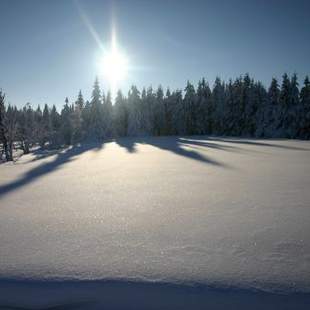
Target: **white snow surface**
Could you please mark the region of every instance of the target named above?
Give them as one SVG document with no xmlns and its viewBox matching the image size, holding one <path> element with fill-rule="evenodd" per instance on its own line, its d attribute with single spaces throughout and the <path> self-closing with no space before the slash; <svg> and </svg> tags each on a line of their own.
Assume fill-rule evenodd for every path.
<svg viewBox="0 0 310 310">
<path fill-rule="evenodd" d="M 33 154 L 22 156 L 17 162 L 0 164 L 0 279 L 13 280 L 123 280 L 137 282 L 181 283 L 254 290 L 310 293 L 310 142 L 291 140 L 260 140 L 202 137 L 125 138 L 102 144 L 87 144 L 53 152 L 37 151 Z"/>
</svg>

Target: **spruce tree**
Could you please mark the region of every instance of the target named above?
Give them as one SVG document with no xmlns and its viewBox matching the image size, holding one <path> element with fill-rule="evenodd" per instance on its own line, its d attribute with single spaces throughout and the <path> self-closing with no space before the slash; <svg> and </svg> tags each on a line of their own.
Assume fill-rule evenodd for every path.
<svg viewBox="0 0 310 310">
<path fill-rule="evenodd" d="M 5 112 L 4 125 L 5 130 L 6 128 L 6 132 L 7 150 L 8 153 L 7 160 L 12 162 L 13 158 L 14 143 L 17 136 L 18 130 L 18 112 L 16 106 L 13 106 L 9 104 Z"/>
<path fill-rule="evenodd" d="M 82 92 L 83 91 L 79 90 L 77 101 L 75 103 L 76 107 L 78 107 L 81 112 L 84 107 L 84 99 L 82 93 Z"/>
<path fill-rule="evenodd" d="M 155 97 L 152 113 L 153 113 L 153 121 L 154 119 L 153 129 L 154 135 L 158 136 L 162 134 L 163 134 L 164 128 L 164 94 L 163 89 L 161 85 L 159 85 L 156 92 Z"/>
<path fill-rule="evenodd" d="M 119 137 L 125 136 L 127 135 L 128 127 L 128 109 L 126 101 L 120 89 L 117 93 L 115 100 L 114 109 L 114 118 L 113 116 L 114 121 L 115 135 Z"/>
<path fill-rule="evenodd" d="M 113 110 L 111 94 L 110 90 L 107 94 L 107 95 L 103 100 L 103 126 L 104 126 L 103 130 L 103 134 L 104 138 L 111 138 L 113 134 Z"/>
<path fill-rule="evenodd" d="M 50 143 L 52 147 L 56 147 L 56 148 L 60 146 L 61 142 L 60 127 L 61 129 L 61 118 L 57 110 L 55 105 L 53 105 L 50 114 L 50 128 L 51 132 L 50 137 Z"/>
<path fill-rule="evenodd" d="M 196 133 L 199 134 L 204 134 L 209 133 L 209 135 L 212 131 L 212 100 L 211 95 L 212 97 L 211 91 L 209 86 L 206 82 L 204 78 L 198 83 L 197 91 L 196 112 Z"/>
<path fill-rule="evenodd" d="M 184 117 L 185 127 L 185 132 L 188 136 L 189 135 L 195 134 L 196 118 L 196 95 L 194 86 L 188 81 L 187 80 L 187 84 L 184 90 L 185 92 L 183 103 L 184 109 L 185 119 Z"/>
<path fill-rule="evenodd" d="M 155 112 L 156 108 L 156 96 L 154 92 L 152 87 L 151 86 L 146 90 L 145 107 L 145 111 L 144 115 L 145 123 L 145 131 L 150 135 L 155 135 L 156 130 L 155 126 L 156 120 Z"/>
<path fill-rule="evenodd" d="M 242 102 L 241 102 L 243 110 L 243 122 L 242 135 L 249 136 L 253 136 L 256 130 L 256 119 L 255 119 L 258 102 L 257 103 L 258 95 L 257 90 L 258 86 L 254 84 L 254 80 L 250 78 L 249 74 L 245 74 L 245 75 L 242 82 L 243 83 L 242 90 Z"/>
<path fill-rule="evenodd" d="M 299 101 L 299 92 L 297 74 L 293 74 L 291 78 L 290 85 L 290 105 L 287 112 L 288 114 L 287 126 L 286 131 L 286 136 L 292 138 L 296 137 L 299 130 L 298 128 L 301 120 L 301 116 L 300 111 L 301 107 Z"/>
<path fill-rule="evenodd" d="M 73 127 L 72 124 L 72 112 L 70 108 L 68 98 L 66 98 L 64 107 L 63 108 L 61 112 L 61 126 L 60 131 L 61 129 L 62 140 L 65 145 L 70 145 L 72 142 Z"/>
<path fill-rule="evenodd" d="M 42 115 L 42 125 L 41 127 L 42 133 L 41 132 L 42 139 L 40 143 L 43 147 L 47 141 L 48 142 L 50 139 L 51 132 L 50 127 L 50 120 L 49 109 L 47 104 L 45 104 L 44 107 Z"/>
<path fill-rule="evenodd" d="M 280 103 L 279 120 L 280 118 L 279 128 L 278 128 L 280 136 L 288 137 L 287 135 L 287 131 L 289 123 L 289 119 L 288 114 L 289 116 L 289 110 L 291 99 L 291 84 L 287 74 L 285 73 L 282 78 L 282 82 L 279 101 Z"/>
<path fill-rule="evenodd" d="M 216 134 L 221 134 L 225 131 L 224 126 L 223 117 L 224 115 L 223 110 L 224 112 L 225 96 L 225 86 L 224 84 L 218 76 L 214 82 L 214 86 L 212 92 L 213 114 L 213 125 L 212 132 Z"/>
<path fill-rule="evenodd" d="M 300 114 L 301 116 L 299 129 L 298 136 L 299 137 L 307 139 L 310 139 L 310 83 L 309 78 L 307 75 L 304 81 L 304 84 L 300 92 L 300 101 L 301 107 Z"/>
<path fill-rule="evenodd" d="M 127 134 L 131 136 L 136 136 L 141 134 L 141 127 L 142 129 L 141 122 L 141 110 L 140 93 L 136 86 L 134 84 L 129 91 L 128 94 L 128 130 Z"/>
<path fill-rule="evenodd" d="M 12 161 L 13 159 L 9 150 L 8 142 L 7 137 L 7 129 L 5 125 L 5 95 L 0 88 L 0 141 L 3 145 L 3 150 L 7 161 Z"/>
<path fill-rule="evenodd" d="M 31 107 L 30 103 L 27 103 L 19 113 L 18 120 L 18 140 L 20 141 L 21 147 L 24 153 L 24 154 L 28 154 L 30 152 L 30 148 L 33 144 L 35 142 L 34 135 L 34 130 L 35 126 L 34 119 L 34 112 Z"/>
<path fill-rule="evenodd" d="M 163 102 L 163 123 L 162 134 L 165 135 L 171 135 L 173 126 L 172 125 L 172 110 L 171 99 L 172 101 L 171 93 L 169 88 L 167 88 L 165 96 Z"/>
<path fill-rule="evenodd" d="M 90 138 L 93 140 L 101 140 L 104 138 L 104 134 L 103 113 L 103 108 L 101 100 L 101 92 L 98 78 L 96 78 L 95 81 L 92 93 L 92 98 L 90 104 Z"/>
<path fill-rule="evenodd" d="M 72 131 L 73 129 L 72 136 L 72 140 L 74 144 L 80 142 L 82 139 L 83 134 L 82 133 L 82 113 L 84 106 L 84 101 L 83 96 L 81 90 L 80 90 L 78 94 L 78 96 L 72 109 Z"/>
<path fill-rule="evenodd" d="M 186 133 L 185 121 L 185 112 L 183 103 L 182 92 L 181 90 L 175 90 L 171 95 L 171 103 L 169 103 L 173 106 L 171 107 L 172 115 L 172 122 L 173 126 L 172 131 L 173 129 L 172 134 L 178 135 L 182 135 Z"/>
</svg>

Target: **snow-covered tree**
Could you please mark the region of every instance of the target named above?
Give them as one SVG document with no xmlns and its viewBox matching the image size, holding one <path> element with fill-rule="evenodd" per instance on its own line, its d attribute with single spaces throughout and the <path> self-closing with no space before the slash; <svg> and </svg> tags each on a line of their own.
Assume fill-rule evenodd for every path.
<svg viewBox="0 0 310 310">
<path fill-rule="evenodd" d="M 49 141 L 52 147 L 59 147 L 62 141 L 60 133 L 61 123 L 61 117 L 57 110 L 55 105 L 53 105 L 50 114 L 50 125 L 51 130 L 50 141 Z"/>
<path fill-rule="evenodd" d="M 13 155 L 14 143 L 17 137 L 18 129 L 18 113 L 17 108 L 9 104 L 5 112 L 4 125 L 5 130 L 6 128 L 5 136 L 6 134 L 7 148 L 8 153 L 7 160 L 9 161 L 13 160 Z"/>
<path fill-rule="evenodd" d="M 18 118 L 18 135 L 17 133 L 18 138 L 17 138 L 20 143 L 22 149 L 24 153 L 24 154 L 28 154 L 30 152 L 30 148 L 35 142 L 34 132 L 35 126 L 34 116 L 34 112 L 30 104 L 31 103 L 27 103 L 19 113 Z"/>
<path fill-rule="evenodd" d="M 196 134 L 208 134 L 212 133 L 213 121 L 213 113 L 212 94 L 211 90 L 207 82 L 206 82 L 204 78 L 198 83 L 196 101 L 196 129 Z"/>
<path fill-rule="evenodd" d="M 273 78 L 267 92 L 267 104 L 263 107 L 262 114 L 263 119 L 259 121 L 264 123 L 258 125 L 262 126 L 260 136 L 268 137 L 273 136 L 278 136 L 278 129 L 280 126 L 280 121 L 281 123 L 280 116 L 281 112 L 279 104 L 280 92 L 279 85 L 277 79 Z"/>
<path fill-rule="evenodd" d="M 128 130 L 127 134 L 131 136 L 136 136 L 141 134 L 141 117 L 142 119 L 141 110 L 141 106 L 140 93 L 137 88 L 136 86 L 132 86 L 128 94 Z"/>
<path fill-rule="evenodd" d="M 196 133 L 195 126 L 196 128 L 196 94 L 194 86 L 188 81 L 186 86 L 184 90 L 185 92 L 183 103 L 184 111 L 185 132 L 190 135 Z"/>
<path fill-rule="evenodd" d="M 81 141 L 83 137 L 82 118 L 82 113 L 84 106 L 84 99 L 81 90 L 80 90 L 78 94 L 77 100 L 76 100 L 73 108 L 72 119 L 72 131 L 73 129 L 72 136 L 72 141 L 73 143 L 77 143 Z"/>
<path fill-rule="evenodd" d="M 106 97 L 103 100 L 103 105 L 102 109 L 103 117 L 103 136 L 104 138 L 108 138 L 112 137 L 113 133 L 113 110 L 111 94 L 112 93 L 108 92 Z"/>
<path fill-rule="evenodd" d="M 12 161 L 13 159 L 13 157 L 10 148 L 9 150 L 9 146 L 7 136 L 7 130 L 5 122 L 5 116 L 6 112 L 5 105 L 5 95 L 0 88 L 0 143 L 2 143 L 3 147 L 4 154 L 7 161 Z"/>
<path fill-rule="evenodd" d="M 119 137 L 128 135 L 127 134 L 128 128 L 128 114 L 129 114 L 126 100 L 123 95 L 120 89 L 117 93 L 115 100 L 113 118 L 114 125 L 115 131 L 115 135 Z"/>
<path fill-rule="evenodd" d="M 299 112 L 300 114 L 300 123 L 298 135 L 299 137 L 307 139 L 310 139 L 310 83 L 309 78 L 307 75 L 304 81 L 304 84 L 300 92 L 300 102 L 301 108 Z"/>
<path fill-rule="evenodd" d="M 104 137 L 104 124 L 103 111 L 103 107 L 101 99 L 101 92 L 98 78 L 96 78 L 93 89 L 92 94 L 92 96 L 90 104 L 90 119 L 89 138 L 91 139 L 98 140 L 102 140 Z"/>
<path fill-rule="evenodd" d="M 214 83 L 214 84 L 212 92 L 213 114 L 213 121 L 212 132 L 216 134 L 222 134 L 225 130 L 224 117 L 225 95 L 225 85 L 218 76 Z"/>
<path fill-rule="evenodd" d="M 72 143 L 73 126 L 72 125 L 72 111 L 69 105 L 68 98 L 66 98 L 64 107 L 63 108 L 61 112 L 61 128 L 60 128 L 64 144 L 69 145 Z"/>
</svg>

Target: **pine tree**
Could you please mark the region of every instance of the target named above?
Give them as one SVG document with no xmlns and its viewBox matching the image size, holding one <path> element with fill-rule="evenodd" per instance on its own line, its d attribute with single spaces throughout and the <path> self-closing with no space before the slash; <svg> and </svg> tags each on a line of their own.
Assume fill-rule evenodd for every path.
<svg viewBox="0 0 310 310">
<path fill-rule="evenodd" d="M 48 142 L 50 139 L 51 132 L 50 127 L 50 120 L 49 109 L 47 104 L 45 104 L 42 115 L 42 128 L 41 126 L 42 133 L 41 131 L 42 139 L 40 143 L 43 147 L 47 141 Z"/>
<path fill-rule="evenodd" d="M 296 137 L 299 130 L 299 125 L 301 120 L 300 117 L 300 111 L 301 107 L 299 103 L 299 90 L 298 85 L 299 87 L 297 76 L 295 73 L 291 78 L 290 85 L 290 105 L 287 112 L 288 113 L 287 118 L 286 136 L 292 138 Z"/>
<path fill-rule="evenodd" d="M 306 139 L 310 139 L 310 83 L 309 78 L 307 75 L 304 81 L 304 84 L 300 92 L 300 103 L 301 107 L 300 112 L 299 110 L 301 116 L 299 129 L 298 133 L 298 137 L 304 138 Z"/>
<path fill-rule="evenodd" d="M 206 134 L 206 133 L 210 134 L 212 131 L 212 122 L 213 124 L 212 117 L 213 112 L 212 109 L 212 94 L 209 86 L 206 82 L 204 78 L 198 83 L 197 94 L 197 98 L 196 105 L 197 103 L 196 112 L 196 133 L 199 134 Z"/>
<path fill-rule="evenodd" d="M 84 99 L 82 93 L 82 92 L 83 91 L 79 90 L 77 101 L 75 103 L 76 107 L 78 107 L 81 112 L 84 107 Z"/>
<path fill-rule="evenodd" d="M 279 128 L 278 128 L 280 136 L 285 136 L 286 138 L 286 131 L 288 124 L 288 112 L 290 104 L 290 92 L 291 88 L 290 81 L 287 74 L 285 73 L 282 78 L 282 82 L 279 100 L 280 106 L 279 113 L 279 117 L 280 121 L 279 124 Z"/>
<path fill-rule="evenodd" d="M 148 87 L 147 91 L 146 92 L 145 102 L 144 111 L 144 116 L 145 130 L 147 134 L 151 135 L 155 135 L 156 129 L 155 127 L 156 119 L 155 109 L 156 105 L 156 96 L 154 92 L 152 87 Z"/>
<path fill-rule="evenodd" d="M 149 134 L 149 128 L 151 128 L 147 125 L 149 125 L 149 116 L 147 106 L 147 93 L 145 87 L 143 87 L 141 94 L 141 120 L 140 118 L 141 126 L 141 134 L 145 135 Z"/>
<path fill-rule="evenodd" d="M 234 92 L 234 84 L 232 80 L 231 78 L 226 86 L 225 92 L 226 96 L 225 95 L 226 105 L 226 109 L 224 117 L 225 127 L 223 134 L 227 135 L 231 134 L 235 131 L 236 123 L 236 118 L 235 120 L 234 116 L 236 113 L 236 108 Z"/>
<path fill-rule="evenodd" d="M 130 90 L 128 94 L 128 113 L 129 111 L 128 118 L 128 132 L 127 134 L 131 136 L 136 136 L 141 134 L 141 127 L 142 129 L 141 122 L 141 110 L 140 93 L 137 88 L 137 87 L 133 85 Z"/>
<path fill-rule="evenodd" d="M 72 124 L 72 112 L 70 107 L 69 104 L 68 98 L 66 98 L 64 107 L 63 108 L 61 112 L 61 126 L 60 131 L 61 129 L 61 134 L 63 141 L 64 144 L 66 145 L 70 145 L 72 142 L 73 127 Z"/>
<path fill-rule="evenodd" d="M 253 136 L 256 130 L 256 120 L 255 118 L 257 109 L 258 101 L 258 93 L 257 91 L 259 87 L 257 84 L 255 86 L 253 79 L 250 78 L 249 74 L 245 74 L 245 75 L 242 82 L 243 82 L 242 93 L 242 105 L 244 113 L 243 114 L 243 122 L 244 120 L 242 131 L 242 135 L 249 136 Z"/>
<path fill-rule="evenodd" d="M 103 109 L 101 101 L 101 92 L 98 79 L 96 77 L 92 93 L 92 99 L 90 103 L 90 128 L 89 132 L 90 134 L 90 138 L 94 140 L 101 140 L 104 138 L 104 134 L 103 113 Z"/>
<path fill-rule="evenodd" d="M 74 144 L 79 142 L 81 141 L 83 136 L 82 131 L 82 113 L 84 106 L 84 101 L 83 96 L 81 90 L 80 90 L 76 101 L 72 110 L 73 110 L 72 115 L 72 129 L 73 131 L 72 136 L 72 140 Z"/>
<path fill-rule="evenodd" d="M 276 78 L 273 78 L 267 93 L 267 105 L 263 111 L 264 115 L 264 134 L 263 136 L 269 137 L 278 135 L 278 129 L 280 125 L 281 120 L 280 119 L 281 113 L 279 104 L 280 92 L 279 86 L 278 82 Z"/>
<path fill-rule="evenodd" d="M 30 103 L 27 103 L 19 113 L 18 118 L 18 140 L 20 141 L 21 147 L 24 153 L 24 154 L 28 154 L 30 151 L 30 147 L 34 144 L 35 140 L 34 135 L 35 124 L 34 119 L 34 112 L 31 107 Z"/>
<path fill-rule="evenodd" d="M 185 132 L 190 135 L 195 134 L 196 118 L 196 95 L 194 86 L 188 81 L 186 86 L 184 90 L 185 92 L 183 103 L 185 116 L 184 123 L 185 121 Z"/>
<path fill-rule="evenodd" d="M 153 103 L 153 107 L 152 111 L 153 115 L 153 134 L 156 136 L 163 134 L 164 126 L 164 94 L 163 89 L 161 85 L 158 86 Z"/>
<path fill-rule="evenodd" d="M 183 103 L 182 92 L 181 90 L 175 90 L 171 95 L 171 103 L 172 107 L 171 108 L 172 114 L 172 118 L 173 130 L 172 134 L 178 135 L 182 135 L 186 133 L 185 120 L 185 112 Z"/>
<path fill-rule="evenodd" d="M 0 88 L 0 141 L 3 145 L 3 151 L 5 155 L 5 157 L 7 161 L 11 161 L 13 160 L 13 156 L 11 156 L 11 151 L 10 153 L 8 144 L 7 135 L 7 129 L 5 125 L 5 95 Z"/>
<path fill-rule="evenodd" d="M 88 139 L 90 138 L 91 122 L 91 103 L 87 100 L 81 113 L 82 125 L 82 135 L 83 139 Z"/>
<path fill-rule="evenodd" d="M 104 138 L 111 138 L 113 134 L 113 108 L 112 103 L 111 94 L 112 93 L 108 92 L 106 97 L 104 98 L 103 103 L 103 127 L 104 125 L 103 132 Z"/>
<path fill-rule="evenodd" d="M 128 131 L 128 109 L 126 101 L 120 89 L 117 93 L 115 100 L 114 109 L 114 115 L 113 120 L 114 118 L 114 124 L 115 132 L 116 136 L 126 136 Z"/>
<path fill-rule="evenodd" d="M 171 99 L 172 101 L 171 93 L 169 88 L 167 88 L 165 96 L 163 100 L 163 123 L 162 134 L 165 135 L 171 135 L 173 131 L 172 128 L 173 128 L 172 123 L 172 110 Z"/>
<path fill-rule="evenodd" d="M 13 159 L 13 155 L 14 143 L 17 136 L 18 130 L 18 125 L 17 121 L 18 119 L 18 115 L 17 108 L 9 104 L 5 112 L 4 124 L 4 128 L 6 129 L 7 153 L 8 151 L 7 161 L 12 161 Z"/>
<path fill-rule="evenodd" d="M 39 144 L 42 139 L 42 120 L 42 111 L 40 105 L 38 105 L 37 109 L 35 111 L 34 115 L 35 127 L 34 131 L 35 141 Z"/>
<path fill-rule="evenodd" d="M 212 92 L 213 114 L 213 125 L 212 132 L 216 134 L 221 134 L 225 131 L 224 126 L 223 118 L 224 114 L 223 115 L 225 100 L 225 86 L 222 82 L 218 76 L 215 81 L 214 86 Z"/>
<path fill-rule="evenodd" d="M 51 132 L 50 137 L 50 143 L 52 147 L 56 147 L 56 148 L 60 146 L 61 142 L 60 127 L 61 129 L 61 117 L 58 112 L 55 105 L 53 105 L 50 114 L 50 128 Z"/>
</svg>

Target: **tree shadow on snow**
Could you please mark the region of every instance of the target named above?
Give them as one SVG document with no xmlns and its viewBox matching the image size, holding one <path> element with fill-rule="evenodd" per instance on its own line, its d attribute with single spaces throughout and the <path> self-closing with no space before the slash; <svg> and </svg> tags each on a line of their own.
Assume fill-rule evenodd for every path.
<svg viewBox="0 0 310 310">
<path fill-rule="evenodd" d="M 66 149 L 64 148 L 54 149 L 50 150 L 39 148 L 35 150 L 30 153 L 35 156 L 29 161 L 32 162 L 33 162 L 50 157 L 51 156 L 58 154 Z"/>
<path fill-rule="evenodd" d="M 244 138 L 232 138 L 228 137 L 223 138 L 219 137 L 208 137 L 207 140 L 234 144 L 259 146 L 268 147 L 272 147 L 282 149 L 291 150 L 306 151 L 310 151 L 310 149 L 301 147 L 297 147 L 288 145 L 278 144 L 272 143 L 271 141 L 276 141 L 271 139 L 269 144 L 269 142 L 262 142 L 257 139 L 251 138 L 251 140 L 248 140 Z M 277 141 L 282 142 L 280 141 L 285 141 L 284 139 L 280 139 Z"/>
<path fill-rule="evenodd" d="M 73 161 L 79 155 L 90 150 L 95 150 L 100 149 L 103 147 L 102 143 L 90 143 L 83 145 L 78 145 L 67 148 L 63 150 L 59 150 L 56 154 L 57 154 L 54 159 L 48 162 L 45 162 L 28 171 L 17 180 L 12 182 L 5 185 L 0 186 L 0 198 L 9 193 L 36 180 L 41 177 L 54 171 L 66 164 Z M 42 159 L 50 156 L 55 155 L 55 152 L 47 152 L 47 156 L 43 156 L 44 152 L 38 150 L 35 154 L 36 156 L 34 160 Z"/>
<path fill-rule="evenodd" d="M 128 153 L 133 153 L 137 152 L 136 145 L 137 140 L 135 138 L 129 137 L 125 137 L 127 138 L 116 138 L 115 141 L 119 146 L 125 148 Z"/>
<path fill-rule="evenodd" d="M 237 146 L 243 144 L 293 150 L 302 150 L 309 151 L 309 149 L 287 145 L 264 142 L 234 138 L 208 137 L 203 136 L 199 137 L 192 136 L 188 137 L 164 136 L 166 137 L 135 137 L 119 138 L 114 140 L 118 146 L 126 149 L 128 153 L 132 154 L 137 152 L 137 144 L 148 144 L 159 149 L 167 151 L 180 156 L 207 164 L 227 168 L 231 168 L 226 164 L 199 152 L 194 149 L 196 147 L 203 149 L 213 149 L 230 152 L 235 152 L 242 151 L 243 147 Z M 79 155 L 90 150 L 99 151 L 104 147 L 104 143 L 87 143 L 60 150 L 52 151 L 47 151 L 37 150 L 32 154 L 36 155 L 32 161 L 43 159 L 48 157 L 55 156 L 51 161 L 45 162 L 27 172 L 17 180 L 7 184 L 0 186 L 0 198 L 6 194 L 30 183 L 47 174 L 52 172 L 75 159 Z"/>
<path fill-rule="evenodd" d="M 116 139 L 115 142 L 120 146 L 125 148 L 129 153 L 133 153 L 137 152 L 136 144 L 146 144 L 151 145 L 157 148 L 171 152 L 177 155 L 202 162 L 207 164 L 211 164 L 216 166 L 227 167 L 227 165 L 209 157 L 202 154 L 192 149 L 185 148 L 196 144 L 206 148 L 214 148 L 224 150 L 231 150 L 236 148 L 233 146 L 225 146 L 214 143 L 201 142 L 194 140 L 190 140 L 173 136 L 164 136 L 160 137 L 146 137 L 126 138 Z"/>
<path fill-rule="evenodd" d="M 222 144 L 216 143 L 216 140 L 210 141 L 208 139 L 200 137 L 190 137 L 188 138 L 184 137 L 178 139 L 181 144 L 192 146 L 190 147 L 197 146 L 211 148 L 224 151 L 232 151 L 234 152 L 244 150 L 240 147 L 232 145 Z"/>
</svg>

